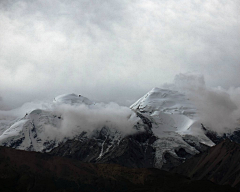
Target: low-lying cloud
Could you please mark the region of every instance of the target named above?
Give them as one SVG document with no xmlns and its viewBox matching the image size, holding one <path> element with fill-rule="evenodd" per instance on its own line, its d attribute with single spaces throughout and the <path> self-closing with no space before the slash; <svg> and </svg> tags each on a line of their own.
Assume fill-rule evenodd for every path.
<svg viewBox="0 0 240 192">
<path fill-rule="evenodd" d="M 76 136 L 76 133 L 80 133 L 84 131 L 89 134 L 93 134 L 91 133 L 96 130 L 100 131 L 104 127 L 116 130 L 124 135 L 128 135 L 136 132 L 137 130 L 133 128 L 135 124 L 140 120 L 132 110 L 127 107 L 121 106 L 115 103 L 103 104 L 102 102 L 97 104 L 88 106 L 83 104 L 78 106 L 64 105 L 57 106 L 54 111 L 61 115 L 62 120 L 60 129 L 62 134 L 66 136 Z"/>
<path fill-rule="evenodd" d="M 211 88 L 206 86 L 205 81 L 203 75 L 196 74 L 190 73 L 180 74 L 176 75 L 174 80 L 174 84 L 169 84 L 165 86 L 175 89 L 186 94 L 196 107 L 198 111 L 198 117 L 199 117 L 198 121 L 203 124 L 210 129 L 220 134 L 233 131 L 237 128 L 240 128 L 240 87 L 232 87 L 228 89 L 225 89 L 221 87 Z"/>
<path fill-rule="evenodd" d="M 105 104 L 101 103 L 97 103 L 94 105 L 84 105 L 73 106 L 64 104 L 60 105 L 55 105 L 48 102 L 27 102 L 19 108 L 7 111 L 0 110 L 0 123 L 4 123 L 8 120 L 13 120 L 17 118 L 22 118 L 25 114 L 30 112 L 35 109 L 41 109 L 51 111 L 62 118 L 60 128 L 49 125 L 46 126 L 46 133 L 50 135 L 60 134 L 63 136 L 74 136 L 74 134 L 84 131 L 91 133 L 95 130 L 98 130 L 105 126 L 106 127 L 113 128 L 125 135 L 131 134 L 135 132 L 134 125 L 140 120 L 133 111 L 132 111 L 127 107 L 112 103 Z M 175 76 L 174 83 L 170 84 L 165 84 L 164 87 L 167 88 L 177 90 L 184 93 L 193 103 L 197 109 L 198 117 L 198 122 L 203 124 L 211 130 L 215 131 L 220 134 L 228 132 L 233 132 L 236 128 L 240 128 L 240 87 L 232 87 L 228 89 L 225 89 L 219 86 L 214 88 L 207 86 L 203 75 L 191 73 L 182 73 Z"/>
<path fill-rule="evenodd" d="M 9 128 L 11 124 L 25 116 L 33 120 L 36 113 L 30 113 L 37 109 L 43 110 L 44 116 L 43 114 L 43 118 L 46 114 L 50 119 L 43 119 L 44 122 L 40 122 L 39 126 L 44 125 L 44 132 L 45 136 L 53 139 L 58 138 L 70 137 L 71 138 L 75 137 L 85 131 L 87 135 L 91 136 L 94 132 L 99 131 L 104 127 L 108 128 L 112 131 L 116 131 L 120 133 L 124 136 L 135 133 L 138 131 L 142 131 L 142 127 L 138 127 L 138 130 L 134 127 L 140 119 L 132 110 L 127 107 L 118 105 L 119 104 L 111 102 L 107 104 L 101 103 L 96 103 L 92 105 L 78 104 L 79 105 L 60 104 L 56 104 L 45 102 L 29 102 L 24 104 L 18 108 L 6 111 L 0 110 L 0 126 L 4 129 Z M 55 116 L 59 121 L 51 120 L 51 116 Z M 5 130 L 1 129 L 1 133 Z M 29 114 L 31 116 L 26 116 Z M 35 122 L 38 124 L 39 122 Z"/>
</svg>

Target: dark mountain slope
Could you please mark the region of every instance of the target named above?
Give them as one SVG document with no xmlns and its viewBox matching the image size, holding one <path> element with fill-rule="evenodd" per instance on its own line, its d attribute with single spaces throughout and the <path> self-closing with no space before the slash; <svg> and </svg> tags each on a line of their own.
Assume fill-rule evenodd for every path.
<svg viewBox="0 0 240 192">
<path fill-rule="evenodd" d="M 207 179 L 215 183 L 223 185 L 228 184 L 239 189 L 240 189 L 240 145 L 227 139 L 223 141 L 219 144 L 196 156 L 188 160 L 184 163 L 178 167 L 173 169 L 173 172 L 176 172 L 180 174 L 185 175 L 194 179 L 199 180 L 203 179 Z"/>
<path fill-rule="evenodd" d="M 108 164 L 97 164 L 83 163 L 79 161 L 71 159 L 32 152 L 21 151 L 9 148 L 0 147 L 0 191 L 16 192 L 21 191 L 40 192 L 57 191 L 61 192 L 68 191 L 150 191 L 157 191 L 161 192 L 170 191 L 180 191 L 189 192 L 196 191 L 229 192 L 236 190 L 227 186 L 219 186 L 209 181 L 192 181 L 183 176 L 156 169 L 139 169 L 122 167 L 118 165 Z"/>
<path fill-rule="evenodd" d="M 66 142 L 61 144 L 50 152 L 50 154 L 65 157 L 73 158 L 84 162 L 97 163 L 112 163 L 117 164 L 128 167 L 137 168 L 150 168 L 154 166 L 154 161 L 155 157 L 154 155 L 155 149 L 151 146 L 156 139 L 151 132 L 145 132 L 141 132 L 137 134 L 126 137 L 113 144 L 110 138 L 108 135 L 104 135 L 102 140 L 101 135 L 95 138 L 82 140 L 69 140 Z M 101 145 L 99 144 L 101 141 Z M 103 151 L 103 153 L 100 152 Z"/>
</svg>

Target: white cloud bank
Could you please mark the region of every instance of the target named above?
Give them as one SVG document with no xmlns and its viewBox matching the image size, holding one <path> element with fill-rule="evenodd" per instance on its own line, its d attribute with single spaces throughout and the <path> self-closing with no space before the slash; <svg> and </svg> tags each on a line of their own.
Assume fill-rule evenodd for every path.
<svg viewBox="0 0 240 192">
<path fill-rule="evenodd" d="M 127 135 L 132 134 L 137 132 L 134 126 L 140 120 L 133 111 L 127 107 L 121 106 L 115 103 L 104 104 L 100 103 L 92 106 L 83 105 L 75 106 L 65 105 L 61 105 L 55 108 L 53 112 L 60 114 L 62 119 L 63 119 L 61 123 L 60 130 L 62 135 L 67 136 L 76 136 L 76 133 L 80 134 L 83 130 L 89 134 L 91 134 L 96 130 L 100 131 L 104 127 L 109 128 L 115 130 L 119 132 L 123 135 Z M 142 131 L 141 128 L 139 131 Z"/>
<path fill-rule="evenodd" d="M 202 75 L 190 73 L 180 74 L 176 75 L 174 80 L 174 84 L 166 84 L 165 87 L 176 89 L 181 92 L 184 92 L 191 100 L 198 110 L 198 114 L 199 118 L 198 121 L 208 127 L 212 130 L 220 134 L 233 131 L 237 128 L 240 128 L 240 87 L 232 87 L 228 89 L 225 89 L 221 87 L 211 88 L 206 86 L 204 78 Z"/>
</svg>

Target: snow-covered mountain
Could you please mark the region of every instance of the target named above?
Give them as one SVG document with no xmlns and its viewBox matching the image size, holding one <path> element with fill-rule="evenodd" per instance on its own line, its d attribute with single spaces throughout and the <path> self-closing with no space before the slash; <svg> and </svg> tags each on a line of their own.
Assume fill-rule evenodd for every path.
<svg viewBox="0 0 240 192">
<path fill-rule="evenodd" d="M 65 95 L 56 96 L 58 97 L 54 98 L 53 103 L 60 105 L 62 104 L 77 105 L 83 104 L 88 105 L 93 105 L 94 103 L 94 102 L 83 96 L 74 94 L 63 94 Z"/>
<path fill-rule="evenodd" d="M 152 132 L 157 138 L 153 145 L 156 150 L 155 156 L 156 160 L 155 167 L 161 168 L 168 158 L 164 156 L 171 156 L 177 159 L 185 161 L 183 156 L 183 158 L 179 157 L 179 150 L 183 151 L 183 153 L 187 153 L 190 157 L 200 152 L 205 149 L 204 146 L 211 146 L 215 145 L 205 134 L 201 127 L 201 124 L 197 122 L 198 117 L 197 110 L 188 98 L 183 94 L 176 91 L 166 89 L 154 88 L 136 102 L 129 107 L 139 113 L 140 113 L 150 120 L 152 124 Z"/>
<path fill-rule="evenodd" d="M 161 111 L 168 114 L 181 114 L 185 115 L 189 117 L 193 117 L 196 113 L 196 109 L 190 101 L 185 95 L 176 91 L 165 89 L 163 89 L 155 87 L 150 91 L 133 104 L 129 107 L 135 110 L 138 110 L 143 113 L 147 112 L 148 113 L 153 113 L 156 111 Z"/>
<path fill-rule="evenodd" d="M 56 155 L 66 156 L 76 158 L 88 162 L 116 163 L 132 167 L 155 167 L 164 169 L 168 169 L 183 162 L 186 159 L 204 150 L 209 146 L 215 145 L 205 134 L 200 124 L 197 123 L 197 110 L 186 96 L 176 91 L 158 88 L 154 88 L 132 105 L 129 109 L 118 106 L 109 107 L 108 105 L 94 103 L 87 98 L 80 95 L 72 94 L 62 95 L 55 98 L 52 105 L 47 109 L 37 109 L 27 114 L 9 127 L 5 126 L 5 130 L 0 137 L 0 145 L 31 151 L 49 152 Z"/>
<path fill-rule="evenodd" d="M 80 95 L 72 94 L 66 94 L 54 98 L 53 102 L 48 109 L 36 109 L 27 114 L 22 118 L 11 122 L 6 123 L 1 127 L 6 130 L 0 135 L 0 145 L 7 146 L 23 150 L 32 151 L 47 152 L 58 146 L 58 144 L 66 141 L 66 140 L 78 138 L 79 139 L 96 137 L 94 136 L 103 129 L 108 129 L 107 133 L 111 135 L 112 141 L 117 140 L 124 135 L 118 128 L 116 121 L 112 121 L 108 119 L 109 111 L 106 118 L 94 121 L 94 118 L 103 118 L 99 115 L 96 115 L 96 113 L 106 112 L 107 105 L 99 104 L 96 108 L 94 103 L 87 98 Z M 133 132 L 141 132 L 144 128 L 144 124 L 140 122 L 139 118 L 132 116 L 133 112 L 129 109 L 132 114 L 125 113 L 122 118 L 125 122 L 121 123 L 126 126 L 133 124 L 132 125 Z M 73 119 L 67 117 L 69 113 L 76 117 L 79 123 L 80 124 L 67 123 Z M 87 126 L 91 126 L 89 131 Z M 83 122 L 86 124 L 82 127 Z M 127 131 L 127 133 L 131 133 L 131 131 Z M 130 122 L 129 124 L 125 123 Z"/>
</svg>

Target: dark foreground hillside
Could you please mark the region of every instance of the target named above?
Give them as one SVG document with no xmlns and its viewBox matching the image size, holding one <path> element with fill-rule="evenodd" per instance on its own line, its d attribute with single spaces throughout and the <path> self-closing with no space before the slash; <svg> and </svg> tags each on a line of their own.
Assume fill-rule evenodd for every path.
<svg viewBox="0 0 240 192">
<path fill-rule="evenodd" d="M 71 159 L 33 152 L 22 151 L 4 147 L 0 147 L 0 191 L 11 192 L 15 191 L 46 192 L 50 191 L 52 192 L 57 191 L 61 192 L 68 191 L 147 191 L 151 192 L 155 191 L 172 192 L 178 191 L 190 192 L 194 191 L 229 192 L 236 190 L 227 186 L 219 186 L 208 181 L 192 181 L 183 176 L 156 169 L 146 169 L 128 168 L 117 165 L 109 164 L 97 164 L 83 163 L 79 161 Z"/>
<path fill-rule="evenodd" d="M 227 184 L 240 190 L 240 145 L 227 139 L 223 141 L 217 145 L 198 155 L 188 160 L 184 163 L 178 167 L 174 168 L 173 171 L 183 175 L 185 175 L 193 179 L 198 180 L 206 179 L 210 180 L 215 183 L 223 185 Z"/>
</svg>

